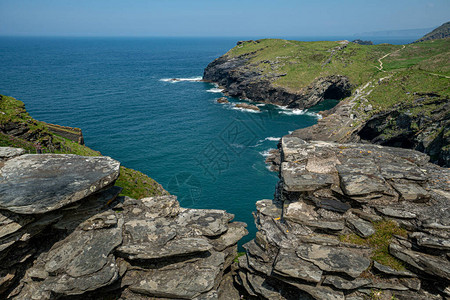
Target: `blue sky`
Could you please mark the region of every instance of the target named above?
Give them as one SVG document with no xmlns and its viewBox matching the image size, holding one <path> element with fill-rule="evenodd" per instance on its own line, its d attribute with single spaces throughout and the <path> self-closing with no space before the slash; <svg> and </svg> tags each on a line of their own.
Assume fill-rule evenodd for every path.
<svg viewBox="0 0 450 300">
<path fill-rule="evenodd" d="M 435 27 L 450 20 L 450 0 L 309 0 L 229 0 L 225 1 L 213 0 L 73 0 L 0 0 L 0 35 L 63 36 L 335 36 L 374 31 L 425 28 Z"/>
</svg>

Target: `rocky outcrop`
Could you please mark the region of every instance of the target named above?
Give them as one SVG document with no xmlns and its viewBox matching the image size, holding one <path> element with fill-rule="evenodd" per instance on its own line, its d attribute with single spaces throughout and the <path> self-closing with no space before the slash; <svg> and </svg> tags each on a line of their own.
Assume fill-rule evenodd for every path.
<svg viewBox="0 0 450 300">
<path fill-rule="evenodd" d="M 450 167 L 450 104 L 449 99 L 432 97 L 430 99 L 420 98 L 411 105 L 406 105 L 372 115 L 365 123 L 357 133 L 363 139 L 375 144 L 413 149 L 426 153 L 431 157 L 432 162 L 442 166 Z M 417 107 L 422 108 L 417 111 Z"/>
<path fill-rule="evenodd" d="M 346 76 L 332 75 L 314 80 L 310 85 L 304 87 L 298 92 L 289 90 L 272 84 L 278 78 L 285 75 L 274 72 L 266 73 L 259 69 L 259 65 L 250 63 L 252 53 L 234 57 L 230 56 L 226 54 L 210 63 L 207 67 L 204 72 L 203 80 L 216 83 L 223 87 L 226 95 L 243 99 L 249 99 L 256 102 L 262 102 L 285 106 L 292 108 L 306 109 L 313 106 L 325 99 L 341 99 L 350 95 L 351 91 L 351 84 Z M 276 63 L 269 61 L 263 62 L 270 65 Z"/>
<path fill-rule="evenodd" d="M 238 293 L 230 282 L 230 267 L 237 253 L 237 241 L 247 234 L 244 223 L 232 222 L 233 216 L 221 210 L 186 209 L 180 207 L 175 196 L 161 196 L 139 199 L 119 196 L 121 189 L 113 185 L 119 174 L 119 163 L 107 157 L 85 157 L 70 155 L 24 155 L 23 151 L 0 147 L 0 298 L 5 299 L 191 299 L 230 299 L 225 296 Z"/>
<path fill-rule="evenodd" d="M 448 254 L 450 239 L 450 170 L 428 163 L 428 156 L 417 151 L 366 144 L 340 144 L 325 142 L 307 142 L 291 135 L 282 138 L 281 147 L 280 179 L 274 199 L 257 201 L 255 219 L 258 230 L 255 239 L 244 245 L 247 254 L 239 258 L 239 272 L 235 280 L 247 291 L 249 299 L 389 299 L 393 296 L 397 299 L 445 299 L 449 297 L 450 269 Z"/>
<path fill-rule="evenodd" d="M 228 99 L 225 97 L 221 97 L 217 99 L 216 102 L 219 103 L 224 104 L 229 103 Z"/>
<path fill-rule="evenodd" d="M 81 129 L 72 127 L 64 126 L 53 124 L 42 122 L 42 123 L 46 125 L 50 132 L 54 133 L 79 144 L 84 145 L 84 138 Z"/>
</svg>

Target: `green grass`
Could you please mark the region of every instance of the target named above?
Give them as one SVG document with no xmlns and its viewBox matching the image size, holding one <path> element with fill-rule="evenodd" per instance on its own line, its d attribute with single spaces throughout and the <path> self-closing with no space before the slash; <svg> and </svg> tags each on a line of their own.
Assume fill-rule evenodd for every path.
<svg viewBox="0 0 450 300">
<path fill-rule="evenodd" d="M 0 103 L 0 111 L 5 114 L 0 113 L 0 126 L 9 123 L 20 123 L 25 124 L 29 127 L 29 132 L 34 133 L 38 140 L 32 142 L 21 138 L 5 134 L 0 131 L 0 147 L 13 147 L 24 148 L 29 153 L 36 153 L 36 143 L 39 142 L 44 146 L 44 140 L 51 141 L 52 147 L 42 147 L 43 153 L 74 154 L 84 156 L 101 156 L 101 153 L 50 132 L 45 123 L 34 120 L 27 112 L 24 103 L 14 98 L 6 96 L 2 96 Z M 123 188 L 121 195 L 128 196 L 135 198 L 140 198 L 166 194 L 168 193 L 155 181 L 146 175 L 138 171 L 121 166 L 119 177 L 115 184 Z"/>
<path fill-rule="evenodd" d="M 363 238 L 355 234 L 340 235 L 340 241 L 360 245 L 369 246 L 372 250 L 372 259 L 382 264 L 397 270 L 403 270 L 404 266 L 402 262 L 390 255 L 388 247 L 392 240 L 393 235 L 397 235 L 407 237 L 407 231 L 399 227 L 394 221 L 388 220 L 383 220 L 385 221 L 373 222 L 375 233 L 371 236 L 367 238 Z"/>
<path fill-rule="evenodd" d="M 9 147 L 22 148 L 26 150 L 30 153 L 35 153 L 36 149 L 34 143 L 23 140 L 0 132 L 0 147 Z"/>
<path fill-rule="evenodd" d="M 238 252 L 236 256 L 233 260 L 236 264 L 237 263 L 239 262 L 239 257 L 243 256 L 247 253 L 245 252 Z"/>
<path fill-rule="evenodd" d="M 450 39 L 440 39 L 442 40 L 429 41 L 406 45 L 405 48 L 389 56 L 383 60 L 385 70 L 387 71 L 403 69 L 413 67 L 414 69 L 446 75 L 450 75 Z"/>
<path fill-rule="evenodd" d="M 250 57 L 249 64 L 258 68 L 268 74 L 271 72 L 281 74 L 286 72 L 286 75 L 276 80 L 275 85 L 284 87 L 291 90 L 299 90 L 312 82 L 315 78 L 338 74 L 348 76 L 354 85 L 360 85 L 379 72 L 376 66 L 379 66 L 378 58 L 389 52 L 397 50 L 402 46 L 385 44 L 373 46 L 365 46 L 351 43 L 344 49 L 336 52 L 329 63 L 323 64 L 331 57 L 331 50 L 340 46 L 339 42 L 330 41 L 310 42 L 291 41 L 274 39 L 265 39 L 258 42 L 247 42 L 241 46 L 237 46 L 229 51 L 227 55 L 235 57 L 238 56 L 245 56 Z M 272 62 L 273 66 L 266 62 L 268 61 Z"/>
<path fill-rule="evenodd" d="M 424 71 L 415 69 L 410 69 L 402 71 L 396 72 L 391 77 L 384 80 L 375 88 L 367 98 L 369 101 L 376 109 L 381 110 L 387 109 L 397 104 L 411 104 L 416 99 L 427 93 L 434 93 L 442 97 L 446 98 L 450 97 L 450 79 L 432 75 Z"/>
<path fill-rule="evenodd" d="M 374 45 L 362 45 L 351 43 L 345 48 L 335 52 L 329 63 L 324 64 L 331 56 L 331 50 L 339 46 L 339 42 L 330 41 L 310 42 L 292 41 L 276 39 L 267 39 L 244 43 L 233 48 L 226 55 L 233 57 L 244 57 L 249 58 L 248 67 L 260 70 L 263 75 L 286 74 L 272 82 L 274 86 L 282 87 L 294 92 L 299 91 L 311 84 L 315 79 L 331 75 L 343 75 L 348 77 L 355 88 L 372 80 L 378 81 L 382 77 L 392 77 L 384 80 L 372 92 L 368 98 L 369 102 L 376 108 L 375 112 L 389 108 L 399 103 L 409 103 L 421 96 L 413 93 L 436 93 L 443 97 L 449 97 L 450 89 L 450 79 L 443 76 L 450 76 L 450 38 L 439 40 L 429 41 L 402 46 L 386 44 Z M 386 54 L 390 54 L 383 59 L 383 72 L 377 69 L 380 64 L 378 60 Z"/>
</svg>

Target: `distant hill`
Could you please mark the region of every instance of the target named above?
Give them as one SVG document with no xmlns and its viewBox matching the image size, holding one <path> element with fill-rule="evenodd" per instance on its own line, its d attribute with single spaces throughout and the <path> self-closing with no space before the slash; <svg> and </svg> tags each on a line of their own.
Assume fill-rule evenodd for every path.
<svg viewBox="0 0 450 300">
<path fill-rule="evenodd" d="M 447 22 L 445 23 L 424 36 L 416 41 L 414 42 L 420 42 L 430 40 L 442 39 L 445 38 L 450 37 L 450 22 Z"/>
<path fill-rule="evenodd" d="M 413 38 L 422 36 L 434 29 L 432 28 L 421 28 L 420 29 L 416 29 L 394 30 L 377 31 L 369 32 L 357 33 L 352 36 L 358 37 L 360 36 L 367 37 L 411 37 Z"/>
</svg>

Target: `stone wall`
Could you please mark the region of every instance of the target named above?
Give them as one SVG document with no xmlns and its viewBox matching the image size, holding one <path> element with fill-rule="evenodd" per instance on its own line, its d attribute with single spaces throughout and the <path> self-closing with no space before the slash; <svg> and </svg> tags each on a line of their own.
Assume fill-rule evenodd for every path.
<svg viewBox="0 0 450 300">
<path fill-rule="evenodd" d="M 65 138 L 73 141 L 79 144 L 84 145 L 84 140 L 82 132 L 80 128 L 76 128 L 47 123 L 43 122 L 48 128 L 50 132 L 61 136 Z"/>
<path fill-rule="evenodd" d="M 55 154 L 27 155 L 22 149 L 0 148 L 0 299 L 218 299 L 240 299 L 231 279 L 231 265 L 237 254 L 237 243 L 247 232 L 243 223 L 232 221 L 233 215 L 221 210 L 184 209 L 180 207 L 175 196 L 162 196 L 139 199 L 119 196 L 121 188 L 113 186 L 119 174 L 119 163 L 108 157 L 88 157 Z"/>
</svg>

